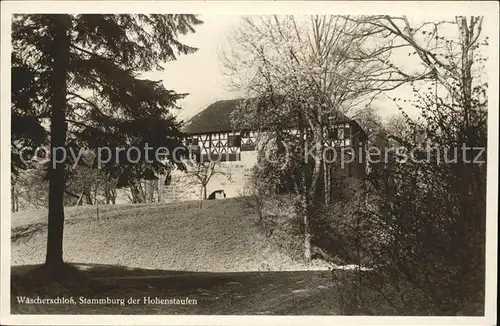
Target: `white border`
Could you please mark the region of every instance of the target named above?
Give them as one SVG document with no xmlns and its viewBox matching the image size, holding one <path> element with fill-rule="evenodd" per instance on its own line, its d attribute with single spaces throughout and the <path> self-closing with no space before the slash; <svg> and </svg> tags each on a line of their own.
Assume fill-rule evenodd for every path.
<svg viewBox="0 0 500 326">
<path fill-rule="evenodd" d="M 322 324 L 407 325 L 425 324 L 430 325 L 496 325 L 497 271 L 497 253 L 498 135 L 498 93 L 499 89 L 498 76 L 499 4 L 494 1 L 413 1 L 409 2 L 397 1 L 361 1 L 357 2 L 337 1 L 326 2 L 316 1 L 144 1 L 21 1 L 10 2 L 4 1 L 1 5 L 1 108 L 0 128 L 1 132 L 0 154 L 1 164 L 1 237 L 1 270 L 0 324 L 17 325 L 45 324 L 60 325 L 74 324 L 79 325 L 112 325 L 116 324 L 131 325 L 153 324 L 158 325 L 175 325 L 179 324 L 200 325 L 297 325 Z M 484 317 L 390 317 L 294 316 L 191 316 L 177 315 L 173 316 L 95 315 L 10 315 L 10 129 L 10 66 L 11 14 L 16 13 L 67 13 L 69 12 L 99 13 L 110 12 L 133 13 L 160 13 L 237 14 L 310 14 L 315 13 L 328 14 L 403 14 L 430 17 L 440 14 L 452 15 L 456 14 L 485 16 L 484 27 L 490 35 L 488 70 L 490 74 L 488 94 L 490 107 L 488 114 L 488 158 L 486 264 L 486 301 Z"/>
</svg>

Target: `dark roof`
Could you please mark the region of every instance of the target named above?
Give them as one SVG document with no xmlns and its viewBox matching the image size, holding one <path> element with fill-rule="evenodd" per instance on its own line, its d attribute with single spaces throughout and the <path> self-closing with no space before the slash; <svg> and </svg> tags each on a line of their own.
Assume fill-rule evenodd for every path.
<svg viewBox="0 0 500 326">
<path fill-rule="evenodd" d="M 246 100 L 242 98 L 237 99 L 223 100 L 219 100 L 213 103 L 190 119 L 186 123 L 182 128 L 182 132 L 189 134 L 212 133 L 230 131 L 234 129 L 231 120 L 231 114 L 239 104 Z M 351 121 L 357 124 L 355 121 L 350 119 L 342 113 L 339 112 L 338 121 Z"/>
<path fill-rule="evenodd" d="M 183 133 L 207 133 L 229 131 L 233 129 L 231 121 L 231 114 L 238 104 L 244 101 L 244 99 L 233 99 L 229 100 L 220 100 L 213 103 L 186 122 L 182 129 Z"/>
</svg>

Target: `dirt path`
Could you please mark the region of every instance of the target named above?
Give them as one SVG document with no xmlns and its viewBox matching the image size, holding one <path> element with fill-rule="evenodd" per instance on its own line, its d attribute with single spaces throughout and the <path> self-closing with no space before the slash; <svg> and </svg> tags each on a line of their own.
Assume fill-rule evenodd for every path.
<svg viewBox="0 0 500 326">
<path fill-rule="evenodd" d="M 164 271 L 151 276 L 150 271 L 140 275 L 107 274 L 95 271 L 88 275 L 106 285 L 106 289 L 90 296 L 85 294 L 84 299 L 98 299 L 111 298 L 124 300 L 125 304 L 84 304 L 77 302 L 81 296 L 78 292 L 71 295 L 77 303 L 66 305 L 29 305 L 16 302 L 16 296 L 29 296 L 29 293 L 16 293 L 13 298 L 12 311 L 16 313 L 81 314 L 211 314 L 234 315 L 254 314 L 277 315 L 287 314 L 306 315 L 338 315 L 338 302 L 334 283 L 329 272 L 312 271 L 308 272 L 247 272 L 225 273 L 174 272 Z M 162 304 L 160 300 L 184 302 L 186 304 Z M 127 304 L 132 297 L 136 304 Z M 132 270 L 131 274 L 141 272 Z M 187 299 L 192 303 L 187 305 Z"/>
</svg>

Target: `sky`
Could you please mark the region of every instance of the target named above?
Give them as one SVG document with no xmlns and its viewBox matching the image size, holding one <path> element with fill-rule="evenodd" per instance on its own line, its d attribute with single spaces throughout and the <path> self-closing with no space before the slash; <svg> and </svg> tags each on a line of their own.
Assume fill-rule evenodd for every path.
<svg viewBox="0 0 500 326">
<path fill-rule="evenodd" d="M 190 93 L 187 97 L 178 103 L 182 108 L 178 115 L 179 119 L 187 119 L 217 100 L 234 98 L 242 96 L 236 92 L 229 91 L 220 65 L 218 48 L 224 43 L 230 30 L 239 23 L 240 16 L 232 15 L 201 15 L 200 18 L 204 23 L 195 27 L 196 33 L 183 36 L 180 40 L 184 43 L 199 48 L 196 53 L 179 56 L 176 61 L 169 62 L 164 65 L 165 70 L 161 72 L 152 72 L 144 75 L 145 77 L 163 80 L 165 87 L 180 93 Z"/>
<path fill-rule="evenodd" d="M 224 45 L 231 30 L 240 24 L 241 16 L 235 15 L 220 15 L 200 15 L 199 17 L 204 23 L 195 27 L 197 32 L 180 37 L 180 41 L 188 45 L 198 47 L 198 51 L 192 54 L 178 56 L 177 60 L 163 64 L 166 70 L 146 73 L 144 77 L 163 81 L 166 88 L 171 89 L 179 93 L 190 93 L 187 97 L 177 103 L 183 108 L 176 114 L 180 120 L 187 120 L 217 100 L 241 97 L 242 94 L 228 89 L 227 80 L 224 75 L 219 56 L 219 48 Z M 378 114 L 384 119 L 399 113 L 396 105 L 386 97 L 374 102 Z M 390 97 L 400 97 L 409 99 L 413 96 L 410 87 L 401 87 L 391 93 L 386 94 Z M 400 59 L 407 68 L 414 68 L 417 62 L 411 62 L 411 57 L 405 52 Z M 417 114 L 414 108 L 407 106 L 404 111 L 413 117 Z"/>
</svg>

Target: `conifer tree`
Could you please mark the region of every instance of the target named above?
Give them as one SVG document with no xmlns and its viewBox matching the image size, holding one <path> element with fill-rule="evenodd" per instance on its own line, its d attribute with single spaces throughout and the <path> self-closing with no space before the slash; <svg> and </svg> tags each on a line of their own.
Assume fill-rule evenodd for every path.
<svg viewBox="0 0 500 326">
<path fill-rule="evenodd" d="M 180 144 L 179 126 L 170 110 L 178 108 L 176 102 L 186 95 L 167 90 L 161 82 L 141 78 L 141 73 L 153 70 L 163 70 L 161 63 L 174 60 L 178 55 L 192 53 L 197 50 L 180 42 L 178 36 L 195 32 L 194 27 L 202 23 L 195 15 L 169 15 L 89 14 L 73 15 L 61 14 L 57 15 L 17 15 L 13 17 L 12 34 L 12 166 L 14 174 L 25 167 L 20 157 L 23 146 L 34 147 L 50 143 L 51 153 L 62 154 L 57 148 L 72 149 L 76 152 L 83 148 L 96 150 L 103 145 L 112 148 L 135 146 L 143 151 L 146 143 L 153 148 L 163 147 L 172 148 Z M 52 269 L 63 265 L 63 240 L 64 212 L 63 201 L 66 175 L 71 161 L 52 154 L 49 170 L 48 236 L 46 266 Z M 153 162 L 146 162 L 143 154 L 137 163 L 118 160 L 116 155 L 104 166 L 104 170 L 125 177 L 121 184 L 125 185 L 134 179 L 166 167 L 152 155 Z"/>
</svg>

